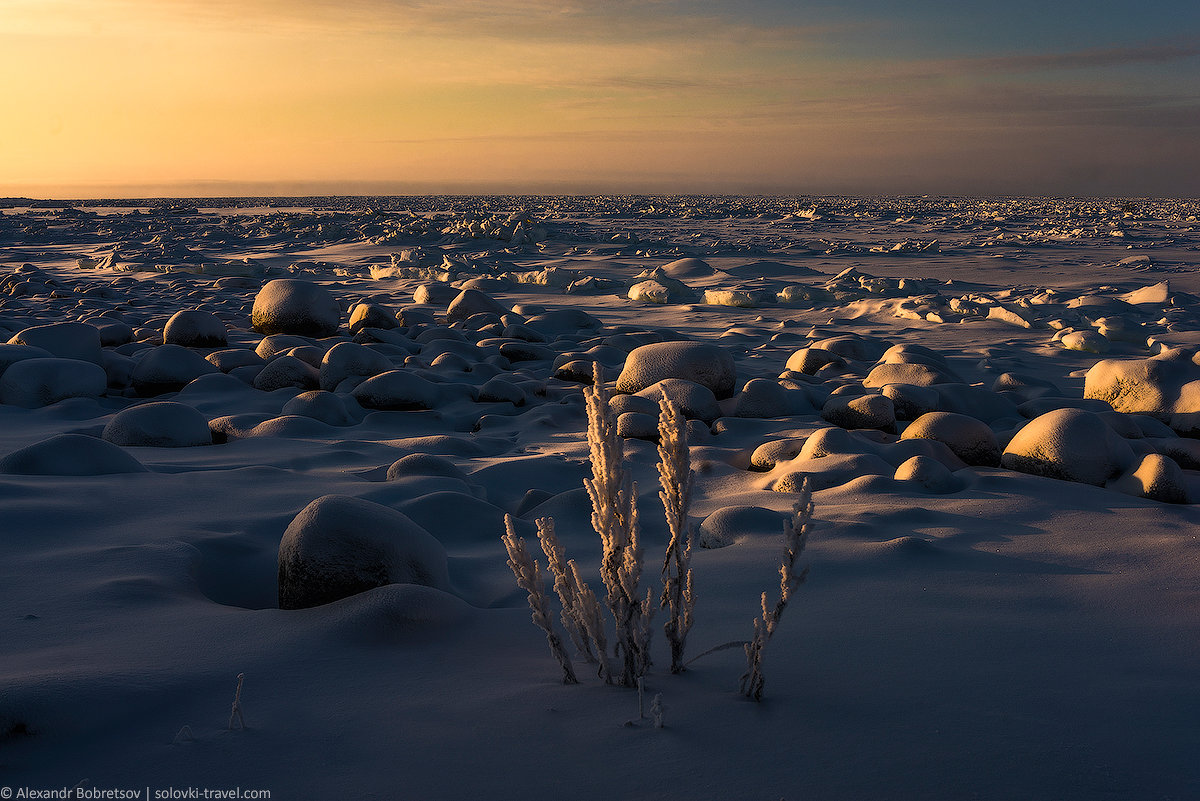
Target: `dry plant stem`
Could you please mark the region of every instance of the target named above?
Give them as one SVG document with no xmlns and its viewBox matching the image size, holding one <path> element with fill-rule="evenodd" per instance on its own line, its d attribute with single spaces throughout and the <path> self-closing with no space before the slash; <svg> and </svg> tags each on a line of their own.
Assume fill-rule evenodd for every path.
<svg viewBox="0 0 1200 801">
<path fill-rule="evenodd" d="M 671 651 L 671 673 L 680 673 L 686 668 L 683 658 L 688 633 L 693 623 L 694 598 L 690 557 L 693 545 L 693 534 L 687 519 L 693 481 L 686 435 L 686 421 L 678 408 L 664 395 L 660 398 L 659 435 L 659 458 L 660 498 L 663 504 L 670 536 L 662 569 L 663 590 L 659 605 L 668 610 L 668 617 L 664 624 L 664 632 Z"/>
<path fill-rule="evenodd" d="M 607 639 L 601 606 L 590 586 L 582 580 L 578 568 L 574 560 L 569 560 L 567 565 L 578 593 L 580 619 L 586 634 L 593 646 L 594 652 L 598 657 L 598 675 L 608 684 L 614 683 L 612 668 L 607 653 Z"/>
<path fill-rule="evenodd" d="M 238 728 L 243 730 L 246 728 L 240 701 L 241 697 L 244 680 L 244 673 L 239 673 L 237 677 L 238 681 L 232 706 L 231 713 L 228 725 L 228 730 L 233 730 L 236 721 Z"/>
<path fill-rule="evenodd" d="M 562 605 L 560 618 L 567 633 L 581 656 L 589 663 L 596 663 L 597 659 L 592 649 L 592 641 L 588 634 L 581 601 L 577 573 L 571 570 L 555 531 L 553 518 L 545 517 L 536 520 L 539 542 L 547 559 L 547 566 L 554 578 L 554 588 Z"/>
<path fill-rule="evenodd" d="M 564 684 L 575 684 L 579 683 L 569 659 L 560 639 L 554 631 L 552 619 L 549 613 L 547 600 L 543 587 L 540 566 L 530 555 L 525 545 L 524 539 L 516 536 L 514 521 L 511 515 L 505 515 L 506 531 L 503 540 L 509 557 L 507 563 L 512 570 L 519 586 L 528 593 L 528 600 L 534 623 L 545 632 L 551 652 L 562 669 Z"/>
<path fill-rule="evenodd" d="M 793 593 L 807 576 L 807 568 L 796 573 L 796 561 L 806 545 L 813 511 L 811 482 L 805 477 L 798 502 L 793 506 L 793 516 L 784 522 L 785 547 L 780 569 L 780 597 L 773 608 L 769 608 L 766 593 L 761 596 L 762 616 L 754 621 L 754 638 L 744 646 L 747 659 L 747 670 L 741 677 L 739 691 L 744 695 L 757 701 L 761 700 L 765 681 L 761 670 L 763 650 L 776 629 L 783 612 Z"/>
<path fill-rule="evenodd" d="M 588 437 L 593 477 L 584 481 L 592 506 L 592 524 L 602 543 L 601 577 L 607 591 L 607 604 L 615 620 L 615 653 L 622 661 L 620 684 L 632 687 L 649 666 L 649 621 L 654 608 L 640 596 L 641 550 L 639 541 L 636 501 L 636 486 L 623 466 L 623 440 L 616 434 L 616 419 L 609 406 L 610 395 L 604 386 L 601 368 L 596 364 L 593 385 L 584 389 L 588 418 Z"/>
</svg>

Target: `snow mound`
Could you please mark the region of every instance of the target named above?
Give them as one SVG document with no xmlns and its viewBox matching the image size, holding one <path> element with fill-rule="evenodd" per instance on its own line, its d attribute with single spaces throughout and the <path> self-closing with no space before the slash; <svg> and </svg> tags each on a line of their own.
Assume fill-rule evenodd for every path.
<svg viewBox="0 0 1200 801">
<path fill-rule="evenodd" d="M 919 417 L 908 426 L 901 435 L 901 439 L 928 439 L 945 443 L 956 455 L 969 465 L 996 466 L 1000 464 L 1001 452 L 995 434 L 985 423 L 969 416 L 946 412 L 929 412 Z"/>
<path fill-rule="evenodd" d="M 705 343 L 687 342 L 664 342 L 643 345 L 632 350 L 616 383 L 616 391 L 620 393 L 636 393 L 666 378 L 677 378 L 693 382 L 709 388 L 718 400 L 733 396 L 737 371 L 732 356 L 719 346 Z"/>
<path fill-rule="evenodd" d="M 73 476 L 94 476 L 127 473 L 146 472 L 147 468 L 118 446 L 100 439 L 78 434 L 62 434 L 15 451 L 0 459 L 0 473 L 22 475 Z"/>
<path fill-rule="evenodd" d="M 323 355 L 320 366 L 320 388 L 327 391 L 334 391 L 346 378 L 357 377 L 364 379 L 395 369 L 395 366 L 389 358 L 379 351 L 363 345 L 347 342 L 342 342 L 335 345 Z"/>
<path fill-rule="evenodd" d="M 937 494 L 946 494 L 956 492 L 964 488 L 965 483 L 951 472 L 946 466 L 937 460 L 926 456 L 916 455 L 901 464 L 893 475 L 894 480 L 913 482 L 929 492 Z"/>
<path fill-rule="evenodd" d="M 398 327 L 399 321 L 394 313 L 381 305 L 369 303 L 359 303 L 351 309 L 349 321 L 349 329 L 352 334 L 364 328 L 375 328 L 389 330 Z"/>
<path fill-rule="evenodd" d="M 70 398 L 83 397 L 98 398 L 105 393 L 109 378 L 102 367 L 92 363 L 69 358 L 31 358 L 18 361 L 10 365 L 0 377 L 0 403 L 27 408 L 41 408 Z"/>
<path fill-rule="evenodd" d="M 1001 462 L 1003 467 L 1020 472 L 1100 486 L 1132 465 L 1135 457 L 1129 445 L 1097 414 L 1077 409 L 1058 409 L 1037 417 L 1017 432 L 1003 452 Z"/>
<path fill-rule="evenodd" d="M 317 369 L 307 362 L 295 356 L 283 355 L 273 359 L 258 371 L 252 383 L 256 389 L 267 392 L 285 388 L 297 388 L 303 390 L 313 390 L 319 386 L 319 374 Z"/>
<path fill-rule="evenodd" d="M 785 387 L 777 381 L 763 378 L 755 378 L 747 382 L 736 396 L 731 416 L 749 418 L 769 418 L 814 413 L 815 411 L 806 393 L 801 390 Z"/>
<path fill-rule="evenodd" d="M 341 318 L 341 307 L 328 289 L 312 282 L 299 279 L 274 279 L 261 288 L 254 299 L 251 316 L 253 330 L 263 334 L 288 334 L 318 337 L 332 336 L 337 333 Z"/>
<path fill-rule="evenodd" d="M 352 393 L 353 397 L 364 407 L 372 409 L 405 411 L 435 409 L 438 404 L 442 393 L 438 386 L 409 370 L 397 369 L 377 375 L 356 386 Z"/>
<path fill-rule="evenodd" d="M 326 495 L 311 502 L 291 521 L 280 542 L 278 558 L 279 602 L 280 609 L 303 609 L 323 605 L 378 587 L 394 584 L 418 584 L 445 590 L 449 588 L 445 551 L 437 540 L 402 513 L 380 504 L 346 496 Z"/>
<path fill-rule="evenodd" d="M 347 408 L 343 398 L 331 392 L 319 390 L 312 390 L 301 393 L 287 402 L 281 410 L 281 416 L 299 416 L 308 417 L 333 426 L 350 426 L 357 421 Z"/>
<path fill-rule="evenodd" d="M 722 414 L 714 393 L 707 387 L 688 380 L 673 378 L 666 378 L 635 394 L 636 396 L 651 400 L 654 405 L 650 414 L 656 418 L 658 413 L 658 404 L 663 395 L 673 402 L 688 419 L 697 419 L 711 422 Z"/>
<path fill-rule="evenodd" d="M 703 520 L 697 530 L 699 544 L 702 548 L 713 549 L 726 547 L 735 543 L 738 539 L 749 536 L 773 537 L 781 534 L 785 517 L 783 513 L 757 506 L 737 505 L 718 509 Z"/>
<path fill-rule="evenodd" d="M 829 422 L 846 429 L 875 429 L 894 432 L 896 425 L 895 409 L 890 399 L 882 395 L 868 395 L 855 397 L 850 395 L 834 395 L 827 400 L 821 411 L 821 417 Z"/>
<path fill-rule="evenodd" d="M 131 407 L 121 411 L 105 426 L 102 436 L 105 441 L 121 446 L 170 447 L 187 447 L 212 444 L 212 437 L 206 417 L 194 408 L 185 404 L 173 402 L 154 402 Z"/>
<path fill-rule="evenodd" d="M 1133 414 L 1163 415 L 1200 412 L 1200 366 L 1187 350 L 1173 348 L 1145 360 L 1102 360 L 1090 368 L 1085 376 L 1084 397 L 1106 401 L 1117 411 Z"/>
<path fill-rule="evenodd" d="M 194 351 L 177 344 L 165 344 L 141 353 L 132 373 L 132 384 L 135 391 L 144 398 L 180 390 L 198 376 L 219 372 L 216 366 Z"/>
<path fill-rule="evenodd" d="M 692 257 L 686 257 L 661 265 L 658 269 L 664 274 L 672 278 L 700 277 L 711 276 L 716 272 L 708 263 L 701 259 Z"/>
<path fill-rule="evenodd" d="M 1134 468 L 1108 484 L 1108 488 L 1131 495 L 1167 503 L 1189 503 L 1189 498 L 1186 477 L 1179 465 L 1171 459 L 1158 453 L 1145 454 Z"/>
<path fill-rule="evenodd" d="M 0 375 L 13 364 L 19 361 L 36 358 L 53 358 L 53 354 L 42 348 L 24 345 L 8 344 L 0 344 Z"/>
<path fill-rule="evenodd" d="M 40 348 L 59 358 L 74 359 L 100 364 L 102 347 L 99 330 L 94 326 L 86 323 L 72 322 L 65 322 L 26 328 L 11 337 L 8 344 L 23 345 Z"/>
<path fill-rule="evenodd" d="M 214 314 L 200 310 L 184 310 L 176 313 L 168 320 L 163 330 L 163 343 L 187 347 L 204 348 L 213 348 L 224 347 L 227 343 L 227 332 L 225 324 Z"/>
<path fill-rule="evenodd" d="M 503 316 L 509 312 L 502 304 L 487 294 L 477 289 L 463 289 L 450 303 L 446 311 L 446 318 L 448 322 L 464 321 L 476 314 L 487 313 Z"/>
</svg>

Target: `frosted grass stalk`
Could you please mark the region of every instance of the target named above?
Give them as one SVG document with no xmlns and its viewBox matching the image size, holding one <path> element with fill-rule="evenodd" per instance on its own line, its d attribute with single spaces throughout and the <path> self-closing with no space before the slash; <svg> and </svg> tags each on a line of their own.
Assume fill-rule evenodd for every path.
<svg viewBox="0 0 1200 801">
<path fill-rule="evenodd" d="M 615 654 L 622 662 L 620 684 L 632 687 L 649 666 L 650 619 L 653 613 L 649 595 L 643 600 L 639 590 L 642 554 L 639 540 L 636 502 L 637 488 L 623 464 L 623 441 L 616 432 L 616 419 L 610 407 L 610 394 L 604 385 L 601 367 L 595 364 L 593 385 L 584 389 L 588 420 L 588 439 L 593 477 L 583 481 L 592 504 L 592 526 L 601 539 L 603 551 L 600 570 L 607 594 L 607 603 L 615 622 Z"/>
<path fill-rule="evenodd" d="M 523 538 L 516 536 L 514 521 L 511 515 L 505 515 L 505 532 L 503 539 L 508 555 L 508 565 L 513 572 L 519 587 L 526 590 L 534 624 L 544 631 L 552 654 L 563 670 L 563 684 L 575 684 L 579 683 L 567 654 L 560 639 L 554 630 L 543 585 L 540 566 L 530 555 Z"/>
<path fill-rule="evenodd" d="M 801 487 L 800 498 L 793 507 L 793 515 L 784 522 L 785 549 L 780 567 L 780 598 L 773 607 L 768 607 L 767 592 L 761 595 L 761 617 L 754 621 L 754 636 L 744 647 L 747 659 L 747 668 L 740 680 L 739 691 L 745 696 L 760 702 L 765 682 L 762 672 L 762 658 L 764 649 L 777 627 L 782 614 L 794 592 L 807 576 L 808 568 L 796 571 L 796 561 L 806 546 L 813 512 L 811 481 L 806 477 Z"/>
<path fill-rule="evenodd" d="M 693 476 L 690 466 L 690 456 L 686 436 L 686 422 L 678 407 L 664 395 L 660 397 L 659 436 L 659 460 L 660 498 L 663 504 L 670 536 L 662 569 L 663 590 L 659 605 L 669 611 L 663 629 L 671 651 L 671 673 L 684 671 L 684 654 L 687 636 L 693 622 L 694 596 L 690 558 L 693 545 L 693 533 L 688 522 Z"/>
</svg>

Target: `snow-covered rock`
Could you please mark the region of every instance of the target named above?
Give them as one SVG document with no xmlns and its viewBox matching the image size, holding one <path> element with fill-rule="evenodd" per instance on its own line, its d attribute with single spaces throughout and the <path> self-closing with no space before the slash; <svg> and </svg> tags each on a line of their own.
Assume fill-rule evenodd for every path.
<svg viewBox="0 0 1200 801">
<path fill-rule="evenodd" d="M 1001 451 L 995 434 L 985 423 L 969 416 L 946 412 L 928 412 L 915 420 L 902 432 L 901 439 L 928 439 L 945 443 L 956 455 L 969 465 L 996 466 L 1000 464 Z"/>
<path fill-rule="evenodd" d="M 200 310 L 184 310 L 176 313 L 169 319 L 163 330 L 163 343 L 187 347 L 204 348 L 219 348 L 227 345 L 227 330 L 225 324 L 214 314 Z"/>
<path fill-rule="evenodd" d="M 0 403 L 27 408 L 41 408 L 69 398 L 84 397 L 97 398 L 105 394 L 108 383 L 108 376 L 103 368 L 90 362 L 67 358 L 33 358 L 18 361 L 10 365 L 0 377 Z"/>
<path fill-rule="evenodd" d="M 99 331 L 94 325 L 76 322 L 63 322 L 26 328 L 13 335 L 7 342 L 13 345 L 23 345 L 41 348 L 57 358 L 74 359 L 90 362 L 99 365 L 101 361 L 101 343 Z"/>
<path fill-rule="evenodd" d="M 254 330 L 263 334 L 287 334 L 317 337 L 328 337 L 337 333 L 341 318 L 341 308 L 331 292 L 319 284 L 299 279 L 275 279 L 263 286 L 256 295 L 252 308 L 251 319 Z"/>
<path fill-rule="evenodd" d="M 79 434 L 61 434 L 51 438 L 17 450 L 0 459 L 0 473 L 22 475 L 73 476 L 92 476 L 144 472 L 148 470 L 138 460 L 116 445 L 97 438 Z"/>
<path fill-rule="evenodd" d="M 710 389 L 718 400 L 733 396 L 736 378 L 736 370 L 732 356 L 720 346 L 695 342 L 662 342 L 643 345 L 632 350 L 616 383 L 616 391 L 620 393 L 636 393 L 666 378 L 677 378 L 700 384 Z"/>
<path fill-rule="evenodd" d="M 135 391 L 144 398 L 180 390 L 198 376 L 219 372 L 217 367 L 196 352 L 177 344 L 164 344 L 140 354 L 132 374 L 132 384 Z"/>
<path fill-rule="evenodd" d="M 1058 409 L 1035 418 L 1014 435 L 1002 454 L 1001 463 L 1005 468 L 1031 474 L 1102 486 L 1111 478 L 1123 472 L 1133 464 L 1135 457 L 1129 445 L 1097 414 L 1077 409 Z"/>
<path fill-rule="evenodd" d="M 154 402 L 129 407 L 116 414 L 104 428 L 102 436 L 105 441 L 121 446 L 168 447 L 188 447 L 213 444 L 206 416 L 187 404 L 172 402 Z"/>
<path fill-rule="evenodd" d="M 449 588 L 445 549 L 435 538 L 402 513 L 380 504 L 346 496 L 326 495 L 311 502 L 291 521 L 280 542 L 278 558 L 279 605 L 281 609 L 304 609 L 329 603 L 378 587 L 396 583 L 425 585 L 445 590 Z"/>
</svg>

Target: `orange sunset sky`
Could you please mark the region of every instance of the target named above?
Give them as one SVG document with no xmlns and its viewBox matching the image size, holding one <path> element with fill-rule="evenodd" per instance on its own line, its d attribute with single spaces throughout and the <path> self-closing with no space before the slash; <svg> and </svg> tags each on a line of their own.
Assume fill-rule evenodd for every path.
<svg viewBox="0 0 1200 801">
<path fill-rule="evenodd" d="M 514 0 L 450 3 L 358 0 L 0 0 L 0 70 L 5 77 L 0 146 L 0 195 L 45 197 L 476 192 L 612 192 L 1090 194 L 1197 196 L 1200 188 L 1200 2 L 956 2 L 853 0 L 838 3 L 632 0 L 605 2 Z"/>
</svg>

